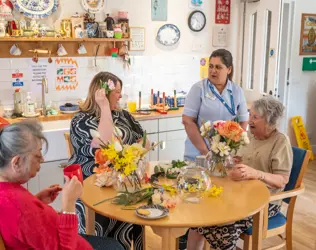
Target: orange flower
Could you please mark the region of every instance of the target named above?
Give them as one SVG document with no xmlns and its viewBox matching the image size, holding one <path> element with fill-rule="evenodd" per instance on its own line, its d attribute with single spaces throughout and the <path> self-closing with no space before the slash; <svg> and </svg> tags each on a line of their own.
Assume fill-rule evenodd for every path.
<svg viewBox="0 0 316 250">
<path fill-rule="evenodd" d="M 227 121 L 223 124 L 219 124 L 218 129 L 217 127 L 218 132 L 220 135 L 232 140 L 236 142 L 240 140 L 240 138 L 243 132 L 243 130 L 237 122 L 229 121 Z"/>
<path fill-rule="evenodd" d="M 100 174 L 106 172 L 110 172 L 113 170 L 109 167 L 104 165 L 100 165 L 99 167 L 95 167 L 93 170 L 94 173 Z"/>
<path fill-rule="evenodd" d="M 108 159 L 106 155 L 105 157 L 102 153 L 101 149 L 97 149 L 99 150 L 96 150 L 95 155 L 95 164 L 99 164 L 101 165 L 106 163 Z"/>
</svg>

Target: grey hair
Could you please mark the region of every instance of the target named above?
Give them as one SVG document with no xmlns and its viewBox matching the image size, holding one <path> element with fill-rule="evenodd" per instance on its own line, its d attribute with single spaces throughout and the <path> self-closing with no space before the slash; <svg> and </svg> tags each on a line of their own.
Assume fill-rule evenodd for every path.
<svg viewBox="0 0 316 250">
<path fill-rule="evenodd" d="M 33 120 L 28 121 L 24 121 L 13 124 L 3 128 L 0 132 L 0 169 L 6 167 L 12 159 L 14 157 L 18 155 L 25 157 L 29 156 L 34 150 L 37 146 L 37 142 L 36 138 L 42 140 L 40 141 L 45 143 L 45 149 L 48 150 L 48 142 L 43 133 L 42 132 L 42 127 L 39 122 Z"/>
<path fill-rule="evenodd" d="M 271 96 L 266 96 L 258 100 L 254 101 L 253 106 L 254 110 L 259 113 L 261 117 L 265 119 L 266 123 L 270 125 L 272 127 L 276 127 L 280 119 L 283 115 L 284 110 L 285 108 L 283 104 L 277 99 Z"/>
</svg>

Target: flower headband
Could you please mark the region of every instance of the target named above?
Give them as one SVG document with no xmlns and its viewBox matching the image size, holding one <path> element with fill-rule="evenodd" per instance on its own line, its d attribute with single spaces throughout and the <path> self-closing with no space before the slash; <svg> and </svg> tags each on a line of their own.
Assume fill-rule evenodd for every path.
<svg viewBox="0 0 316 250">
<path fill-rule="evenodd" d="M 106 82 L 102 82 L 104 81 L 100 80 L 101 88 L 104 88 L 107 95 L 108 94 L 113 90 L 115 89 L 115 87 L 114 82 L 110 79 Z"/>
</svg>

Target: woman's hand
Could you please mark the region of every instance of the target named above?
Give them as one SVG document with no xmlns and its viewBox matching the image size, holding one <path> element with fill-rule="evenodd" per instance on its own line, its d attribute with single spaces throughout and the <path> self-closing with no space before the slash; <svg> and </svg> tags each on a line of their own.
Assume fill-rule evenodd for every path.
<svg viewBox="0 0 316 250">
<path fill-rule="evenodd" d="M 236 180 L 234 181 L 247 180 L 253 180 L 258 179 L 259 175 L 258 171 L 255 169 L 248 166 L 244 164 L 239 164 L 235 165 L 229 175 L 231 179 Z"/>
<path fill-rule="evenodd" d="M 47 204 L 51 204 L 57 197 L 59 193 L 62 189 L 58 184 L 54 184 L 43 190 L 39 192 L 36 196 L 36 197 L 44 203 Z"/>
<path fill-rule="evenodd" d="M 105 89 L 102 88 L 102 89 L 97 90 L 95 94 L 95 98 L 96 102 L 100 108 L 102 110 L 106 108 L 109 108 L 109 102 L 105 92 Z"/>
<path fill-rule="evenodd" d="M 64 211 L 71 212 L 75 212 L 75 204 L 77 199 L 81 196 L 82 192 L 82 185 L 81 183 L 76 176 L 73 176 L 70 181 L 69 177 L 65 176 L 64 176 L 66 181 L 63 189 L 62 202 L 62 210 Z"/>
</svg>

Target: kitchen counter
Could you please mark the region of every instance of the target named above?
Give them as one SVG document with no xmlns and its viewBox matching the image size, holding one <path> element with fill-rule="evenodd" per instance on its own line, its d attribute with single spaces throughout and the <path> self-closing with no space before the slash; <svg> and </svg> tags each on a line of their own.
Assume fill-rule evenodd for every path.
<svg viewBox="0 0 316 250">
<path fill-rule="evenodd" d="M 157 112 L 152 112 L 148 115 L 140 115 L 136 113 L 132 113 L 132 114 L 135 118 L 135 119 L 140 121 L 143 120 L 150 120 L 167 118 L 178 117 L 182 116 L 183 111 L 183 107 L 180 107 L 179 110 L 174 110 L 168 111 L 168 114 L 161 114 Z M 41 122 L 48 122 L 62 120 L 71 120 L 72 118 L 75 114 L 63 114 L 61 113 L 57 115 L 41 116 L 35 118 Z M 14 123 L 19 122 L 26 119 L 30 119 L 32 118 L 28 118 L 20 117 L 22 118 L 7 119 L 10 123 Z"/>
</svg>

